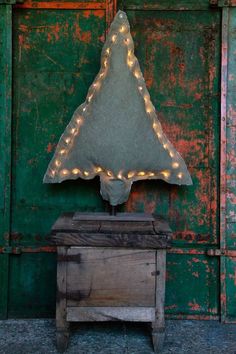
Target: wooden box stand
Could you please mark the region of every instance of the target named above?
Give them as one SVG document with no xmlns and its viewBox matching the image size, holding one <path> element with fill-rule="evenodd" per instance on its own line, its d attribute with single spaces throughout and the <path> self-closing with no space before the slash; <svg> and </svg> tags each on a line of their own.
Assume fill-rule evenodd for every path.
<svg viewBox="0 0 236 354">
<path fill-rule="evenodd" d="M 165 332 L 164 309 L 166 262 L 166 249 L 170 247 L 171 237 L 171 231 L 166 221 L 159 217 L 154 217 L 154 221 L 101 221 L 95 220 L 75 221 L 72 214 L 64 214 L 53 225 L 51 238 L 53 243 L 57 245 L 58 262 L 57 267 L 57 302 L 56 311 L 57 345 L 59 351 L 64 351 L 67 347 L 69 336 L 69 323 L 75 321 L 131 321 L 150 322 L 152 326 L 152 334 L 154 349 L 156 353 L 160 351 L 163 344 Z"/>
</svg>

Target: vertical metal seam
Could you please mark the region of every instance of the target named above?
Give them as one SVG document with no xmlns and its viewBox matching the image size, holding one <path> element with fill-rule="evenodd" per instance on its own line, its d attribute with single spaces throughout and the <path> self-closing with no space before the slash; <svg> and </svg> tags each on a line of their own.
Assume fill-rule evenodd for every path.
<svg viewBox="0 0 236 354">
<path fill-rule="evenodd" d="M 222 10 L 222 31 L 221 54 L 221 124 L 220 149 L 220 247 L 225 249 L 226 245 L 226 164 L 227 158 L 226 145 L 227 141 L 226 132 L 227 110 L 227 90 L 228 68 L 228 36 L 229 8 L 225 7 Z M 225 321 L 226 313 L 226 283 L 225 285 L 226 272 L 225 258 L 223 255 L 220 260 L 220 276 L 221 292 L 220 296 L 221 318 L 222 321 Z"/>
</svg>

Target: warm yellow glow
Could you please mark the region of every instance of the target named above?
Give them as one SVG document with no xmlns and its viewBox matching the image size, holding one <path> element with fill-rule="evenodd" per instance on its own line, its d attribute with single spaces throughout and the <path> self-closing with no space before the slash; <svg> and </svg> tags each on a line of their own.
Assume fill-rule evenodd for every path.
<svg viewBox="0 0 236 354">
<path fill-rule="evenodd" d="M 82 124 L 82 118 L 77 118 L 76 121 L 77 124 L 80 125 Z"/>
<path fill-rule="evenodd" d="M 155 174 L 153 172 L 151 172 L 147 174 L 149 175 L 147 176 L 153 177 Z"/>
<path fill-rule="evenodd" d="M 93 96 L 94 95 L 90 95 L 88 98 L 88 102 L 90 102 Z"/>
<path fill-rule="evenodd" d="M 127 63 L 129 67 L 132 67 L 134 65 L 134 61 L 130 60 L 129 59 Z"/>
<path fill-rule="evenodd" d="M 178 162 L 174 162 L 172 165 L 173 168 L 175 169 L 179 167 L 179 163 Z"/>
<path fill-rule="evenodd" d="M 98 173 L 102 171 L 102 168 L 100 167 L 98 167 L 94 170 Z"/>
<path fill-rule="evenodd" d="M 61 171 L 62 175 L 66 175 L 70 172 L 68 170 L 64 169 Z"/>
<path fill-rule="evenodd" d="M 146 109 L 147 114 L 148 113 L 151 113 L 152 111 L 152 109 L 149 105 Z"/>
<path fill-rule="evenodd" d="M 180 180 L 183 176 L 183 173 L 180 172 L 180 174 L 179 172 L 177 176 Z"/>
<path fill-rule="evenodd" d="M 161 138 L 162 134 L 159 132 L 157 132 L 158 139 L 159 138 Z"/>
<path fill-rule="evenodd" d="M 113 44 L 116 40 L 117 36 L 115 35 L 114 36 L 113 34 L 112 39 Z"/>
<path fill-rule="evenodd" d="M 110 52 L 110 48 L 107 48 L 106 51 L 107 54 L 111 53 Z"/>
<path fill-rule="evenodd" d="M 108 62 L 106 61 L 108 60 L 104 60 L 104 66 L 106 67 Z"/>
<path fill-rule="evenodd" d="M 122 34 L 125 30 L 127 28 L 125 26 L 121 26 L 119 30 Z"/>
<path fill-rule="evenodd" d="M 138 173 L 138 176 L 145 176 L 145 172 L 143 171 L 142 171 Z"/>
<path fill-rule="evenodd" d="M 141 86 L 139 86 L 139 90 L 142 91 L 143 89 L 143 87 Z"/>
<path fill-rule="evenodd" d="M 89 175 L 89 172 L 85 171 L 84 170 L 84 175 L 87 176 Z"/>
<path fill-rule="evenodd" d="M 54 177 L 55 173 L 55 171 L 53 170 L 51 170 L 51 176 Z"/>
<path fill-rule="evenodd" d="M 124 40 L 127 45 L 131 42 L 130 41 L 129 38 L 127 38 Z"/>
<path fill-rule="evenodd" d="M 135 174 L 135 172 L 132 172 L 132 171 L 128 173 L 128 178 L 132 178 Z"/>
<path fill-rule="evenodd" d="M 139 71 L 137 69 L 136 71 L 135 69 L 134 74 L 137 79 L 141 77 L 141 75 Z"/>
<path fill-rule="evenodd" d="M 84 107 L 83 109 L 84 113 L 86 111 L 86 107 Z"/>
<path fill-rule="evenodd" d="M 166 149 L 167 149 L 168 145 L 165 143 L 164 145 L 163 143 L 163 148 Z"/>
<path fill-rule="evenodd" d="M 104 72 L 101 72 L 99 76 L 102 78 L 104 76 Z"/>
<path fill-rule="evenodd" d="M 170 174 L 170 172 L 168 171 L 163 171 L 162 170 L 161 175 L 162 173 L 165 178 L 169 178 Z"/>
<path fill-rule="evenodd" d="M 55 160 L 55 164 L 58 168 L 61 164 L 62 163 L 58 160 Z"/>
<path fill-rule="evenodd" d="M 169 154 L 172 159 L 174 157 L 174 153 L 171 151 L 169 151 Z"/>
<path fill-rule="evenodd" d="M 123 177 L 121 172 L 116 176 L 120 179 L 122 179 L 122 177 Z"/>
<path fill-rule="evenodd" d="M 75 176 L 76 175 L 80 173 L 80 170 L 76 168 L 72 170 L 72 172 Z"/>
<path fill-rule="evenodd" d="M 147 102 L 149 101 L 149 96 L 148 95 L 144 95 L 144 101 Z"/>
<path fill-rule="evenodd" d="M 69 137 L 65 139 L 65 141 L 68 145 L 70 143 L 71 139 Z"/>
<path fill-rule="evenodd" d="M 74 134 L 76 131 L 76 129 L 74 128 L 71 129 L 71 134 Z"/>
<path fill-rule="evenodd" d="M 62 155 L 65 154 L 66 150 L 65 149 L 61 149 L 63 150 L 60 150 L 60 154 Z"/>
<path fill-rule="evenodd" d="M 112 177 L 112 172 L 111 171 L 107 171 L 107 175 L 110 177 Z"/>
</svg>

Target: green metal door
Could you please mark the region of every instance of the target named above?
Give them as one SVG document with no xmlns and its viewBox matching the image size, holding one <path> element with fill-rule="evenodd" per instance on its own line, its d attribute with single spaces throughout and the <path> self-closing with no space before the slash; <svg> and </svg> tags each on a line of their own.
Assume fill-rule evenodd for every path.
<svg viewBox="0 0 236 354">
<path fill-rule="evenodd" d="M 61 212 L 78 210 L 85 211 L 103 211 L 103 202 L 99 194 L 99 181 L 70 181 L 57 185 L 42 185 L 42 178 L 59 138 L 76 107 L 84 100 L 87 90 L 100 66 L 100 54 L 107 26 L 112 16 L 115 2 L 91 1 L 28 1 L 13 7 L 13 66 L 12 145 L 9 134 L 6 141 L 8 147 L 4 173 L 8 188 L 5 195 L 8 213 L 3 215 L 5 235 L 1 240 L 6 254 L 1 254 L 2 263 L 5 267 L 0 276 L 8 287 L 8 291 L 2 294 L 2 314 L 11 317 L 51 316 L 54 312 L 55 302 L 55 250 L 48 246 L 46 237 L 50 231 L 50 227 Z M 169 218 L 174 232 L 174 246 L 168 255 L 166 313 L 173 318 L 218 318 L 220 314 L 220 267 L 219 256 L 211 257 L 208 250 L 219 249 L 219 201 L 220 186 L 219 182 L 220 100 L 220 71 L 221 9 L 209 7 L 209 0 L 193 1 L 151 1 L 129 0 L 117 5 L 126 11 L 129 17 L 137 55 L 151 95 L 166 133 L 177 149 L 185 158 L 193 178 L 194 187 L 176 187 L 160 182 L 136 182 L 126 207 L 128 211 L 146 211 L 159 213 Z M 2 11 L 11 11 L 11 5 L 1 5 Z M 11 171 L 11 189 L 9 190 L 9 171 Z"/>
</svg>

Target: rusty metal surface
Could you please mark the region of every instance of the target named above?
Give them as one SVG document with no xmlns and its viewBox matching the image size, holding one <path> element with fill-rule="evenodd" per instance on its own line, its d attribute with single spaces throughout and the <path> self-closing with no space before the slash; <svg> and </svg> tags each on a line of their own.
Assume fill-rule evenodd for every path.
<svg viewBox="0 0 236 354">
<path fill-rule="evenodd" d="M 222 106 L 221 119 L 227 109 L 226 121 L 220 119 L 220 57 L 221 11 L 210 7 L 208 0 L 195 1 L 183 0 L 177 2 L 172 0 L 154 1 L 129 0 L 118 3 L 117 8 L 127 8 L 136 47 L 136 53 L 165 131 L 191 167 L 191 171 L 194 176 L 194 187 L 191 192 L 162 184 L 158 186 L 154 183 L 138 182 L 126 207 L 128 211 L 156 212 L 169 218 L 176 237 L 174 247 L 168 254 L 167 305 L 167 316 L 206 319 L 219 317 L 219 257 L 216 253 L 219 248 L 219 190 L 221 186 L 221 206 L 226 207 L 221 212 L 221 245 L 226 253 L 221 262 L 224 266 L 221 276 L 222 287 L 221 304 L 227 320 L 233 321 L 236 315 L 236 299 L 232 294 L 236 293 L 234 275 L 236 267 L 235 261 L 236 231 L 235 173 L 236 93 L 234 52 L 236 45 L 235 37 L 236 15 L 234 7 L 229 8 L 229 37 L 227 101 Z M 28 1 L 13 6 L 14 81 L 13 134 L 13 182 L 11 211 L 12 229 L 1 246 L 0 254 L 12 238 L 9 247 L 18 247 L 23 253 L 11 255 L 9 299 L 9 315 L 14 316 L 46 316 L 53 315 L 55 289 L 51 281 L 55 275 L 55 249 L 47 245 L 47 236 L 54 221 L 64 211 L 103 211 L 103 204 L 99 194 L 99 181 L 67 183 L 51 188 L 41 184 L 42 176 L 60 135 L 76 106 L 84 100 L 87 90 L 99 68 L 100 51 L 105 37 L 105 32 L 116 9 L 114 1 Z M 219 180 L 219 146 L 220 124 L 222 137 L 226 137 L 226 145 L 221 147 L 221 162 L 226 157 L 227 163 L 221 165 L 221 185 Z M 222 180 L 223 168 L 226 168 L 226 178 Z M 212 250 L 213 256 L 207 254 L 207 250 Z M 0 257 L 9 257 L 6 253 Z"/>
</svg>

